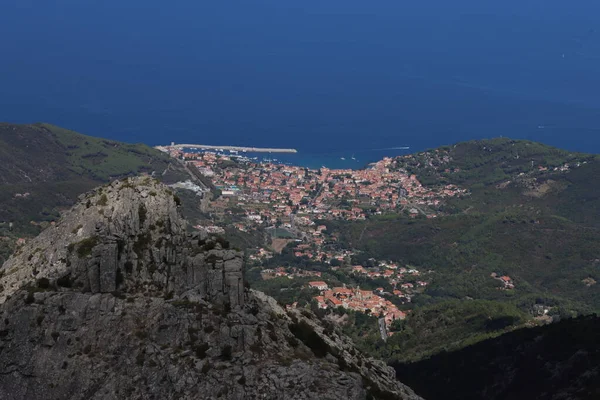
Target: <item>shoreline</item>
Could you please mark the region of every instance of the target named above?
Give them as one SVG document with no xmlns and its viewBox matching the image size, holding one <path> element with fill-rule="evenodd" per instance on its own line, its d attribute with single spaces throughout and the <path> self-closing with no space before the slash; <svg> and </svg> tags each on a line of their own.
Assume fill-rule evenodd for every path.
<svg viewBox="0 0 600 400">
<path fill-rule="evenodd" d="M 299 152 L 295 149 L 287 148 L 263 148 L 255 147 L 233 146 L 219 146 L 211 145 L 189 144 L 175 144 L 173 143 L 169 146 L 155 146 L 155 148 L 162 151 L 166 151 L 170 148 L 183 149 L 196 149 L 215 150 L 240 151 L 244 152 L 265 153 L 289 153 L 294 154 Z"/>
</svg>

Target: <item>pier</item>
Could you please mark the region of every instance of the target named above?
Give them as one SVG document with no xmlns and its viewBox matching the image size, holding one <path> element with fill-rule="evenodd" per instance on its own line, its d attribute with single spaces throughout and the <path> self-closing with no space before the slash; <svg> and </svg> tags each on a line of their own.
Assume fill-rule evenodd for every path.
<svg viewBox="0 0 600 400">
<path fill-rule="evenodd" d="M 264 153 L 297 153 L 297 149 L 285 148 L 264 148 L 254 147 L 232 146 L 216 146 L 212 145 L 190 144 L 179 144 L 171 143 L 171 146 L 156 146 L 157 150 L 166 151 L 173 148 L 180 149 L 189 149 L 212 150 L 228 151 Z"/>
</svg>

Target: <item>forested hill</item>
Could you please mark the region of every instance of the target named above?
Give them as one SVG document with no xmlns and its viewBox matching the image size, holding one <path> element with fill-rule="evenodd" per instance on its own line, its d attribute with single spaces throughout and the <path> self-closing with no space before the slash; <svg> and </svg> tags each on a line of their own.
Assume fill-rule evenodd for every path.
<svg viewBox="0 0 600 400">
<path fill-rule="evenodd" d="M 391 260 L 431 272 L 431 281 L 422 294 L 415 295 L 410 306 L 414 309 L 404 322 L 404 329 L 388 341 L 386 356 L 391 359 L 418 360 L 440 351 L 460 348 L 498 334 L 486 321 L 504 321 L 503 330 L 537 323 L 534 319 L 557 319 L 596 312 L 600 310 L 600 161 L 597 155 L 568 152 L 537 143 L 500 138 L 462 143 L 395 159 L 393 167 L 415 174 L 426 187 L 454 184 L 466 189 L 467 195 L 444 199 L 433 211 L 437 216 L 431 219 L 421 215 L 412 218 L 406 213 L 372 216 L 364 221 L 322 221 L 343 246 L 357 250 L 351 262 L 368 266 L 370 258 Z M 500 275 L 510 277 L 511 285 L 505 288 L 499 280 Z"/>
<path fill-rule="evenodd" d="M 548 326 L 517 330 L 476 344 L 458 351 L 438 354 L 429 359 L 409 364 L 395 363 L 398 378 L 410 386 L 426 399 L 463 400 L 487 399 L 491 400 L 526 399 L 600 399 L 600 348 L 598 344 L 598 333 L 600 329 L 600 318 L 591 316 L 565 320 Z"/>
<path fill-rule="evenodd" d="M 422 181 L 427 184 L 433 184 L 439 181 L 467 185 L 484 185 L 497 183 L 513 178 L 519 174 L 542 170 L 546 168 L 550 170 L 568 164 L 572 165 L 598 160 L 597 155 L 567 151 L 540 143 L 523 140 L 515 140 L 507 138 L 497 138 L 464 142 L 449 146 L 445 146 L 435 149 L 400 158 L 405 164 L 417 173 Z"/>
<path fill-rule="evenodd" d="M 121 177 L 153 172 L 162 179 L 167 180 L 185 176 L 183 169 L 165 154 L 142 144 L 129 144 L 88 136 L 47 124 L 20 125 L 3 123 L 0 126 L 0 231 L 13 221 L 13 232 L 36 234 L 38 230 L 34 223 L 55 220 L 58 216 L 56 208 L 71 206 L 78 195 L 98 185 Z"/>
<path fill-rule="evenodd" d="M 600 158 L 595 155 L 569 152 L 532 142 L 500 138 L 462 143 L 396 159 L 395 167 L 415 174 L 424 185 L 434 186 L 452 183 L 467 189 L 468 195 L 445 200 L 439 207 L 437 218 L 430 219 L 388 215 L 354 223 L 340 222 L 329 223 L 330 230 L 339 233 L 342 241 L 363 252 L 361 258 L 375 257 L 396 259 L 412 264 L 432 267 L 445 277 L 426 291 L 429 296 L 455 298 L 505 298 L 506 294 L 497 290 L 489 278 L 492 272 L 506 274 L 519 281 L 517 293 L 542 294 L 546 296 L 564 295 L 594 309 L 600 309 L 600 290 L 594 282 L 600 280 L 600 250 L 597 245 L 600 234 Z"/>
<path fill-rule="evenodd" d="M 475 211 L 486 212 L 506 210 L 512 207 L 533 207 L 538 211 L 558 215 L 576 222 L 596 225 L 600 224 L 600 186 L 598 178 L 600 171 L 600 159 L 599 155 L 571 152 L 530 141 L 497 138 L 489 140 L 480 140 L 460 143 L 397 159 L 396 166 L 415 174 L 424 185 L 432 186 L 451 183 L 469 189 L 472 195 L 468 198 L 450 202 L 446 209 L 450 214 L 462 211 Z"/>
</svg>

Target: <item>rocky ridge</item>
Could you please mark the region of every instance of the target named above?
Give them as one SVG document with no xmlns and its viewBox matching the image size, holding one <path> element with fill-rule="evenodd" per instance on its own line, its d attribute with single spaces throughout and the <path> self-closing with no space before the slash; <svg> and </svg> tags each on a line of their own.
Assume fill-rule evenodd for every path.
<svg viewBox="0 0 600 400">
<path fill-rule="evenodd" d="M 201 233 L 188 233 L 180 212 L 178 198 L 165 186 L 147 176 L 118 181 L 81 196 L 78 203 L 54 226 L 48 228 L 9 259 L 0 270 L 0 399 L 243 399 L 247 398 L 266 399 L 418 399 L 413 391 L 395 380 L 394 371 L 381 362 L 364 356 L 334 326 L 325 326 L 306 310 L 285 311 L 272 298 L 244 287 L 242 253 L 230 248 L 226 240 Z"/>
</svg>

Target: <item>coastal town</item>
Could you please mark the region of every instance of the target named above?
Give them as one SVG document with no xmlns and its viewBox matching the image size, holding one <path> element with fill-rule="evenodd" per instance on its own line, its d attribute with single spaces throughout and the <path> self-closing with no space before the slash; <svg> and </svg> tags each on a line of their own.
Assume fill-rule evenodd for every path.
<svg viewBox="0 0 600 400">
<path fill-rule="evenodd" d="M 335 226 L 346 221 L 362 221 L 381 218 L 434 219 L 446 215 L 444 205 L 453 199 L 471 196 L 469 191 L 454 184 L 423 184 L 411 170 L 422 167 L 431 168 L 442 175 L 461 173 L 460 169 L 444 167 L 450 161 L 446 151 L 437 150 L 422 154 L 383 158 L 360 169 L 310 168 L 285 164 L 269 158 L 260 160 L 236 151 L 194 151 L 180 146 L 162 148 L 209 182 L 204 189 L 198 188 L 199 194 L 211 191 L 206 211 L 211 216 L 195 226 L 212 234 L 231 234 L 232 229 L 246 235 L 261 235 L 265 238 L 260 245 L 246 247 L 247 268 L 253 271 L 254 283 L 262 288 L 275 287 L 271 295 L 285 299 L 280 301 L 289 308 L 307 307 L 328 312 L 358 312 L 377 318 L 382 339 L 394 335 L 395 321 L 401 321 L 414 309 L 413 299 L 424 292 L 436 279 L 435 266 L 419 266 L 403 265 L 400 260 L 387 260 L 361 257 L 360 251 L 350 247 Z M 586 160 L 550 167 L 532 164 L 529 171 L 521 173 L 515 178 L 525 180 L 549 172 L 565 173 L 584 164 Z M 503 273 L 491 273 L 499 291 L 513 291 L 517 285 L 511 277 Z M 180 183 L 182 189 L 191 189 L 192 183 Z M 509 180 L 495 186 L 509 185 Z"/>
<path fill-rule="evenodd" d="M 436 188 L 424 187 L 415 176 L 398 167 L 397 159 L 386 157 L 362 170 L 325 168 L 313 169 L 270 162 L 257 162 L 238 155 L 228 155 L 211 152 L 186 152 L 180 148 L 168 148 L 169 154 L 174 157 L 185 160 L 194 165 L 204 176 L 209 177 L 225 199 L 234 199 L 237 205 L 244 207 L 249 221 L 265 224 L 292 223 L 307 225 L 317 219 L 361 220 L 370 215 L 378 215 L 390 211 L 403 212 L 413 217 L 422 216 L 434 219 L 437 215 L 435 208 L 441 204 L 444 198 L 466 195 L 467 191 L 451 184 Z M 294 216 L 301 216 L 296 221 L 292 221 Z"/>
<path fill-rule="evenodd" d="M 353 255 L 352 251 L 335 245 L 339 238 L 327 233 L 326 221 L 359 221 L 370 217 L 392 213 L 399 213 L 411 218 L 436 218 L 439 214 L 438 208 L 447 198 L 469 195 L 466 190 L 450 184 L 433 188 L 422 185 L 416 176 L 399 167 L 398 159 L 387 157 L 360 170 L 345 169 L 341 170 L 324 168 L 313 169 L 270 162 L 258 162 L 241 156 L 221 154 L 212 151 L 198 152 L 185 151 L 181 147 L 165 148 L 171 156 L 185 161 L 211 180 L 217 194 L 211 203 L 210 210 L 216 221 L 204 227 L 210 233 L 220 233 L 224 228 L 218 224 L 219 218 L 244 233 L 259 229 L 269 230 L 273 236 L 296 240 L 294 251 L 294 256 L 318 262 L 345 262 Z M 250 255 L 250 261 L 259 261 L 273 256 L 273 249 L 259 248 Z"/>
<path fill-rule="evenodd" d="M 196 226 L 213 234 L 230 234 L 232 229 L 250 236 L 258 232 L 268 238 L 259 245 L 246 247 L 247 266 L 260 286 L 276 288 L 272 295 L 281 294 L 287 308 L 311 306 L 319 310 L 362 313 L 378 318 L 382 337 L 393 335 L 395 321 L 402 321 L 414 309 L 413 299 L 427 290 L 436 279 L 436 267 L 403 265 L 401 260 L 387 260 L 361 257 L 360 251 L 350 247 L 335 226 L 346 221 L 361 221 L 396 216 L 408 219 L 434 219 L 446 215 L 444 205 L 453 199 L 471 196 L 469 191 L 454 184 L 424 184 L 410 171 L 420 167 L 431 168 L 441 174 L 461 173 L 460 169 L 444 167 L 450 162 L 447 152 L 439 150 L 421 154 L 383 158 L 360 169 L 310 168 L 285 164 L 269 158 L 260 160 L 235 151 L 195 151 L 181 147 L 167 147 L 162 149 L 210 181 L 211 194 L 207 209 L 210 218 Z M 517 178 L 530 178 L 550 171 L 563 173 L 586 163 L 582 161 L 550 168 L 542 165 L 532 165 L 529 171 L 520 173 Z M 499 291 L 512 291 L 518 285 L 505 273 L 491 273 Z M 509 180 L 496 186 L 508 185 Z"/>
<path fill-rule="evenodd" d="M 389 260 L 375 260 L 372 266 L 352 265 L 352 259 L 356 252 L 339 244 L 336 236 L 327 232 L 327 221 L 344 220 L 348 221 L 361 220 L 388 213 L 400 213 L 409 218 L 436 218 L 439 214 L 438 207 L 447 198 L 468 195 L 467 191 L 454 185 L 446 185 L 434 188 L 422 186 L 416 176 L 400 168 L 397 159 L 387 157 L 360 170 L 319 168 L 315 169 L 275 163 L 271 161 L 261 162 L 233 154 L 224 154 L 211 151 L 195 152 L 176 147 L 164 149 L 172 156 L 192 165 L 204 176 L 210 178 L 216 193 L 211 202 L 210 210 L 214 218 L 204 229 L 212 233 L 222 233 L 226 224 L 242 232 L 264 230 L 272 233 L 273 245 L 251 249 L 247 255 L 250 268 L 260 268 L 260 277 L 264 280 L 276 279 L 303 280 L 305 288 L 314 293 L 312 298 L 320 309 L 342 308 L 379 317 L 389 329 L 393 321 L 404 319 L 407 312 L 398 307 L 410 303 L 414 294 L 422 292 L 428 284 L 432 271 L 422 273 L 414 267 L 401 265 Z M 306 262 L 327 267 L 326 271 L 335 271 L 356 281 L 369 282 L 370 290 L 361 289 L 359 284 L 334 286 L 323 277 L 321 272 L 306 267 Z M 282 251 L 289 254 L 291 262 L 272 265 L 273 261 L 281 258 Z M 292 302 L 288 307 L 295 307 L 298 302 Z M 277 240 L 281 246 L 274 245 Z"/>
</svg>

